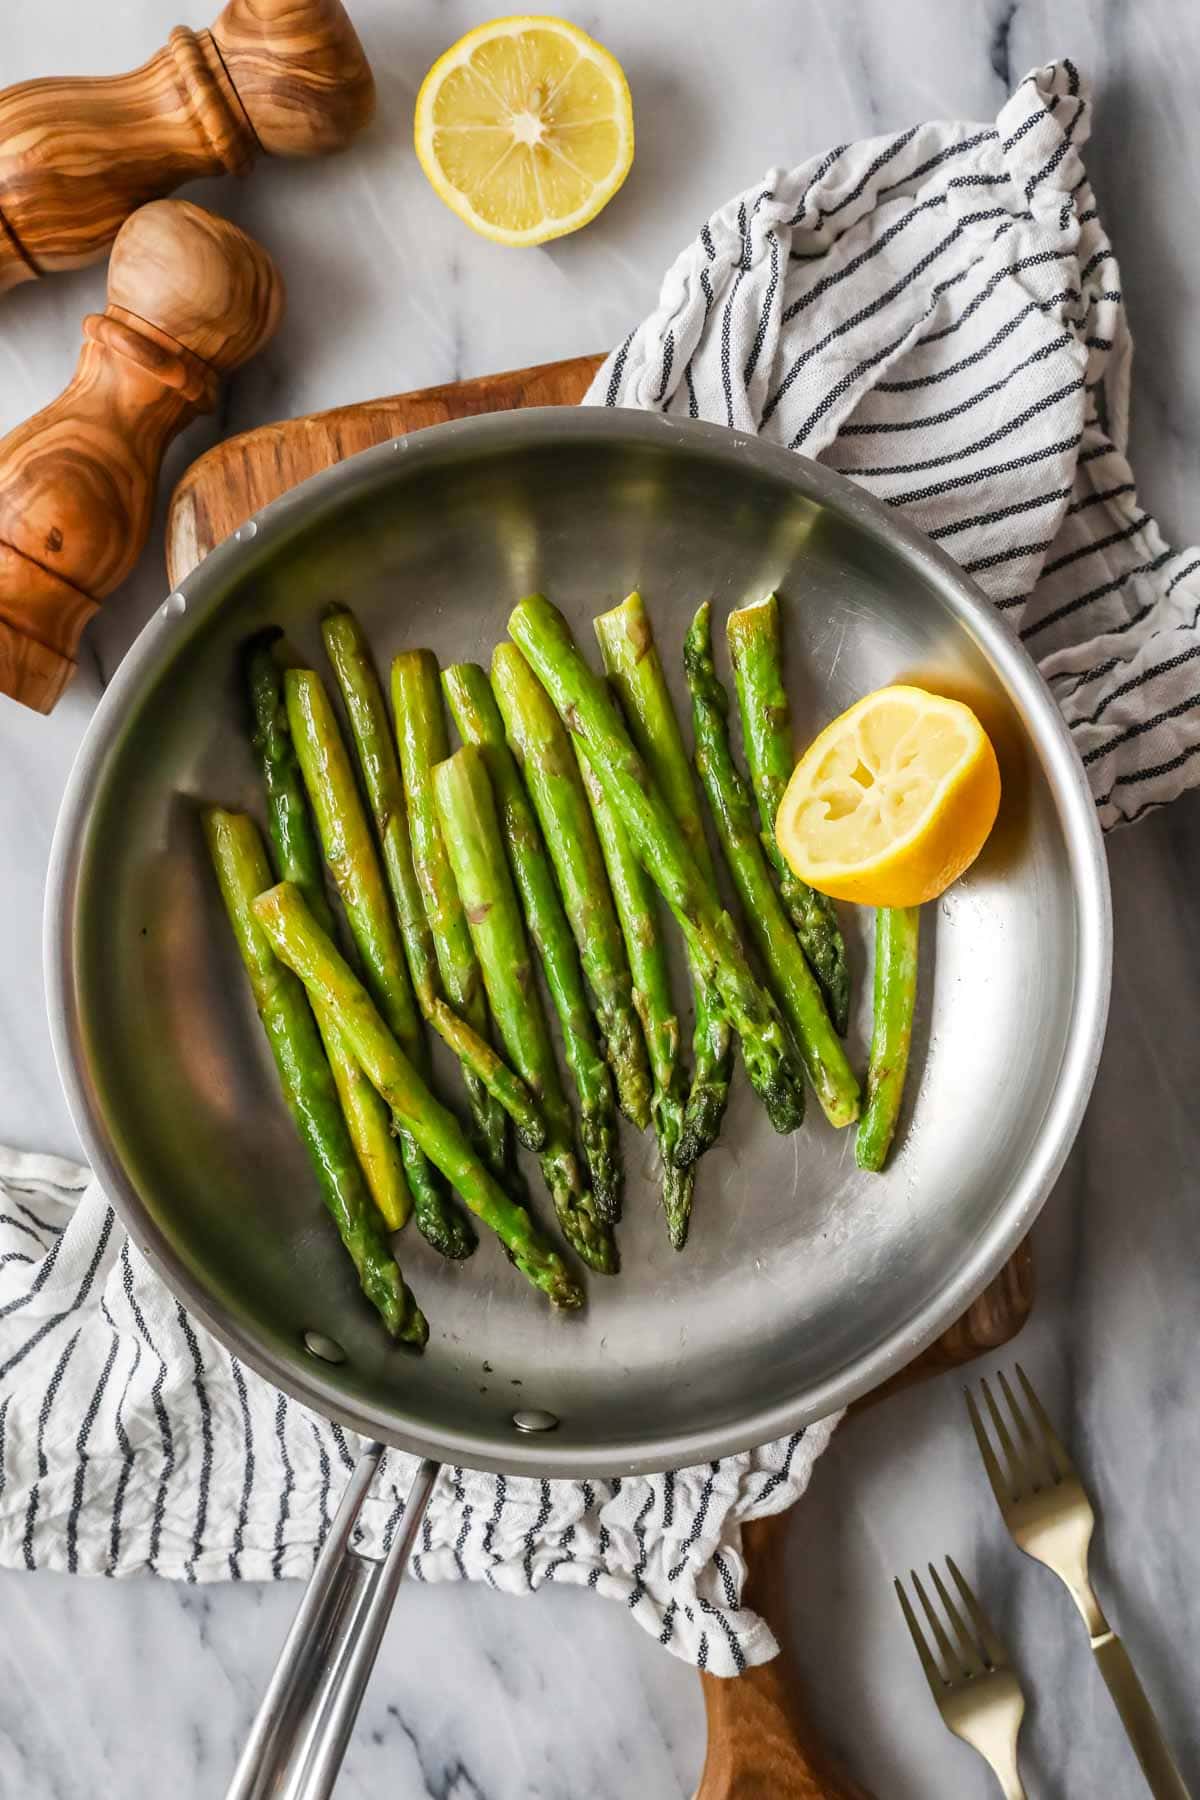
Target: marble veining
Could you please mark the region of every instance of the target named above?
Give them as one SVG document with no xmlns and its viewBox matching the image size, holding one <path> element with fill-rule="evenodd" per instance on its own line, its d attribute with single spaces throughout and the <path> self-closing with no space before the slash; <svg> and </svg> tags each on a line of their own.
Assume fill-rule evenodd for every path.
<svg viewBox="0 0 1200 1800">
<path fill-rule="evenodd" d="M 316 407 L 609 345 L 652 305 L 663 268 L 709 210 L 774 164 L 939 114 L 987 120 L 1029 66 L 1067 52 L 1096 86 L 1096 127 L 1086 162 L 1118 252 L 1135 339 L 1133 454 L 1144 501 L 1177 543 L 1200 538 L 1200 347 L 1192 304 L 1200 273 L 1194 178 L 1200 147 L 1194 92 L 1200 12 L 1166 0 L 1115 9 L 1104 0 L 814 1 L 589 2 L 571 15 L 621 56 L 634 88 L 639 152 L 626 190 L 586 232 L 541 251 L 510 253 L 475 239 L 441 207 L 415 166 L 409 137 L 412 101 L 424 68 L 483 11 L 476 0 L 418 7 L 350 0 L 381 89 L 379 123 L 351 153 L 323 164 L 262 164 L 249 180 L 191 190 L 260 237 L 282 264 L 292 303 L 279 337 L 171 452 L 167 482 L 220 434 Z M 1102 1596 L 1163 1715 L 1189 1783 L 1200 1792 L 1200 1555 L 1194 1526 L 1200 1438 L 1193 1369 L 1200 1302 L 1200 1221 L 1192 1174 L 1200 1157 L 1200 972 L 1193 918 L 1200 877 L 1200 803 L 1193 796 L 1112 843 L 1118 962 L 1110 1033 L 1095 1097 L 1078 1147 L 1035 1232 L 1040 1296 L 1020 1351 L 1070 1438 L 1101 1515 L 1093 1564 Z M 1015 1553 L 1001 1530 L 965 1425 L 957 1377 L 947 1376 L 850 1423 L 836 1437 L 793 1521 L 787 1584 L 790 1633 L 812 1712 L 862 1784 L 891 1800 L 983 1800 L 994 1791 L 984 1766 L 945 1732 L 931 1706 L 889 1590 L 891 1573 L 951 1551 L 975 1579 L 1026 1678 L 1032 1704 L 1022 1746 L 1031 1793 L 1136 1800 L 1145 1792 L 1069 1605 L 1051 1577 Z M 402 1595 L 338 1790 L 345 1800 L 609 1800 L 690 1795 L 703 1757 L 703 1720 L 696 1678 L 653 1646 L 620 1610 L 573 1591 L 549 1591 L 523 1605 L 484 1590 L 411 1588 Z M 98 1583 L 0 1574 L 0 1797 L 66 1800 L 93 1793 L 203 1800 L 222 1791 L 296 1602 L 297 1589 Z M 139 570 L 88 636 L 80 676 L 50 721 L 0 706 L 0 1141 L 73 1153 L 77 1148 L 54 1073 L 41 1002 L 40 908 L 53 819 L 72 756 L 104 679 L 165 592 L 160 524 Z M 7 0 L 0 52 L 0 81 L 133 67 L 179 22 L 206 26 L 217 0 Z M 0 429 L 6 430 L 57 393 L 74 363 L 82 314 L 103 304 L 103 269 L 15 290 L 0 303 Z"/>
</svg>

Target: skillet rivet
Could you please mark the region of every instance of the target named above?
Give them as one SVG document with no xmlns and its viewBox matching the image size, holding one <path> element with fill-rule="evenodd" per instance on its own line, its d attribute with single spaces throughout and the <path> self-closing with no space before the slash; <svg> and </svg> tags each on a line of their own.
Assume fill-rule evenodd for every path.
<svg viewBox="0 0 1200 1800">
<path fill-rule="evenodd" d="M 340 1344 L 328 1336 L 318 1331 L 310 1329 L 304 1332 L 303 1339 L 305 1346 L 309 1353 L 324 1361 L 338 1365 L 346 1360 L 346 1353 Z"/>
<path fill-rule="evenodd" d="M 512 1416 L 512 1422 L 519 1431 L 527 1433 L 545 1432 L 555 1429 L 560 1421 L 555 1414 L 539 1409 L 529 1409 L 516 1411 Z"/>
</svg>

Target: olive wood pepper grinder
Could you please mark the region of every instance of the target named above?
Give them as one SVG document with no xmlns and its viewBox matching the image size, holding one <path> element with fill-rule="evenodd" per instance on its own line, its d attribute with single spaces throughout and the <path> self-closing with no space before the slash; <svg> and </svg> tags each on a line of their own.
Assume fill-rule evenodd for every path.
<svg viewBox="0 0 1200 1800">
<path fill-rule="evenodd" d="M 196 177 L 247 170 L 257 155 L 315 156 L 342 148 L 367 123 L 374 109 L 374 77 L 341 0 L 230 0 L 210 31 L 175 28 L 166 46 L 134 72 L 100 79 L 54 78 L 26 82 L 0 92 L 0 293 L 19 282 L 102 258 L 126 218 L 141 205 Z"/>
<path fill-rule="evenodd" d="M 73 379 L 56 400 L 0 441 L 0 691 L 41 712 L 51 712 L 73 671 L 79 638 L 101 597 L 112 591 L 134 567 L 149 531 L 164 448 L 183 426 L 215 405 L 219 376 L 245 362 L 272 336 L 283 311 L 283 284 L 267 252 L 233 225 L 187 202 L 158 200 L 134 213 L 117 235 L 109 267 L 107 309 L 83 320 L 84 345 Z"/>
</svg>

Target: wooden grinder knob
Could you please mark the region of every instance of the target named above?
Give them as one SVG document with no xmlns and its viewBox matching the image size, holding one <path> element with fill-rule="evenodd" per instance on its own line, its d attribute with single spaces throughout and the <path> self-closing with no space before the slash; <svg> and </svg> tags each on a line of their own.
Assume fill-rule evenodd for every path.
<svg viewBox="0 0 1200 1800">
<path fill-rule="evenodd" d="M 220 374 L 240 366 L 271 337 L 284 306 L 282 282 L 267 252 L 237 228 L 189 203 L 162 200 L 143 207 L 122 227 L 112 251 L 106 311 L 83 320 L 84 345 L 74 377 L 59 398 L 0 441 L 0 691 L 39 711 L 50 712 L 70 677 L 81 632 L 102 598 L 125 578 L 141 553 L 150 526 L 161 459 L 168 441 L 197 414 L 213 410 Z"/>
<path fill-rule="evenodd" d="M 177 27 L 164 48 L 133 73 L 99 79 L 51 78 L 23 83 L 0 92 L 0 291 L 31 278 L 99 260 L 133 210 L 192 178 L 247 170 L 257 155 L 314 156 L 340 149 L 369 121 L 374 108 L 374 82 L 362 47 L 340 0 L 231 0 L 209 32 Z"/>
</svg>

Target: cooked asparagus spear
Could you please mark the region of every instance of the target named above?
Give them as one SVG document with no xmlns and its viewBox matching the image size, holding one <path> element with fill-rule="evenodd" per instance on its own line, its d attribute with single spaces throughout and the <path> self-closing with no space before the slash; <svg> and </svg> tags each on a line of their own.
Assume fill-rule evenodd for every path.
<svg viewBox="0 0 1200 1800">
<path fill-rule="evenodd" d="M 420 1347 L 428 1340 L 428 1325 L 403 1278 L 387 1238 L 385 1227 L 363 1180 L 310 1007 L 298 980 L 276 960 L 267 936 L 252 909 L 255 897 L 271 884 L 271 872 L 259 833 L 251 819 L 212 808 L 202 816 L 205 834 L 226 909 L 277 1068 L 286 1103 L 312 1161 L 325 1204 L 356 1267 L 362 1288 L 393 1337 Z"/>
<path fill-rule="evenodd" d="M 753 977 L 732 920 L 713 895 L 665 800 L 633 745 L 611 692 L 583 659 L 560 612 L 540 595 L 522 601 L 510 616 L 509 629 L 594 768 L 607 797 L 623 821 L 632 846 L 669 905 L 698 964 L 717 989 L 725 1015 L 739 1035 L 748 1075 L 776 1130 L 790 1132 L 803 1119 L 803 1066 L 773 998 Z"/>
<path fill-rule="evenodd" d="M 705 602 L 697 611 L 685 640 L 684 663 L 693 705 L 697 765 L 746 919 L 778 998 L 800 1048 L 808 1073 L 826 1116 L 834 1126 L 844 1126 L 859 1115 L 860 1089 L 772 880 L 758 830 L 752 799 L 732 757 L 727 720 L 728 699 L 712 662 L 711 603 Z"/>
<path fill-rule="evenodd" d="M 402 938 L 413 988 L 422 1015 L 512 1119 L 522 1144 L 535 1151 L 545 1143 L 545 1128 L 533 1096 L 486 1041 L 441 998 L 435 948 L 415 874 L 400 767 L 383 692 L 364 634 L 353 614 L 342 608 L 329 612 L 322 627 L 323 640 L 346 707 L 380 847 L 385 876 Z"/>
<path fill-rule="evenodd" d="M 763 846 L 776 872 L 780 894 L 809 963 L 818 980 L 837 1031 L 846 1034 L 849 1006 L 849 975 L 844 942 L 833 903 L 794 874 L 782 856 L 775 837 L 775 819 L 795 762 L 788 700 L 783 681 L 780 617 L 777 598 L 773 593 L 758 603 L 730 612 L 727 622 L 727 640 L 733 665 L 741 719 L 743 743 L 760 821 Z"/>
<path fill-rule="evenodd" d="M 867 1100 L 857 1132 L 856 1159 L 862 1169 L 877 1171 L 884 1167 L 899 1116 L 910 1048 L 917 984 L 919 939 L 919 908 L 881 909 L 876 912 L 874 993 L 874 1020 L 867 1084 Z"/>
<path fill-rule="evenodd" d="M 550 1135 L 539 1161 L 565 1236 L 580 1257 L 602 1273 L 616 1272 L 617 1256 L 613 1237 L 584 1181 L 574 1144 L 573 1119 L 562 1088 L 519 906 L 510 875 L 491 786 L 481 750 L 469 744 L 434 768 L 434 787 L 443 833 L 495 1021 L 509 1055 L 540 1099 Z"/>
<path fill-rule="evenodd" d="M 403 1130 L 410 1133 L 475 1214 L 499 1236 L 513 1263 L 559 1307 L 575 1308 L 583 1303 L 582 1287 L 525 1210 L 508 1196 L 472 1147 L 454 1115 L 432 1095 L 393 1036 L 365 988 L 315 922 L 298 888 L 283 882 L 257 898 L 253 910 L 277 955 L 336 1016 L 363 1069 L 386 1101 Z"/>
<path fill-rule="evenodd" d="M 654 1084 L 650 1107 L 663 1165 L 662 1194 L 670 1241 L 678 1251 L 686 1242 L 694 1189 L 694 1163 L 680 1170 L 675 1162 L 684 1126 L 688 1084 L 680 1053 L 680 1027 L 673 1002 L 666 951 L 661 934 L 656 889 L 632 850 L 624 825 L 608 801 L 588 760 L 580 753 L 579 764 L 596 826 L 629 958 L 635 1005 L 643 1027 Z"/>
<path fill-rule="evenodd" d="M 327 865 L 342 899 L 350 930 L 373 996 L 411 1061 L 419 1066 L 425 1055 L 420 1020 L 407 976 L 402 948 L 367 819 L 364 812 L 346 748 L 328 694 L 316 672 L 292 667 L 283 676 L 288 721 Z M 433 1246 L 452 1259 L 466 1257 L 475 1247 L 474 1235 L 414 1138 L 403 1131 L 399 1142 L 419 1228 Z"/>
<path fill-rule="evenodd" d="M 444 846 L 432 790 L 432 768 L 449 754 L 436 658 L 427 649 L 401 653 L 393 661 L 391 673 L 392 698 L 415 876 L 434 946 L 443 991 L 453 1009 L 485 1040 L 488 1034 L 487 1004 L 481 975 Z M 491 1168 L 503 1175 L 510 1163 L 505 1117 L 474 1076 L 467 1074 L 466 1083 L 474 1123 Z"/>
<path fill-rule="evenodd" d="M 481 748 L 492 785 L 514 879 L 521 898 L 527 929 L 538 954 L 560 1025 L 564 1050 L 580 1102 L 580 1134 L 599 1216 L 611 1222 L 619 1218 L 622 1174 L 615 1104 L 610 1072 L 598 1044 L 575 943 L 563 908 L 538 822 L 505 736 L 503 722 L 486 672 L 476 664 L 454 664 L 443 672 L 443 684 L 451 713 L 463 742 Z"/>
<path fill-rule="evenodd" d="M 492 683 L 512 751 L 521 770 L 553 862 L 564 907 L 576 941 L 604 1051 L 613 1074 L 620 1108 L 639 1130 L 649 1125 L 651 1084 L 623 938 L 606 877 L 602 853 L 570 741 L 546 693 L 514 646 L 500 643 L 493 654 Z"/>
<path fill-rule="evenodd" d="M 648 767 L 714 898 L 717 894 L 716 875 L 702 823 L 700 799 L 641 595 L 635 591 L 621 604 L 594 622 L 605 668 L 618 693 L 633 741 Z M 693 1071 L 683 1130 L 675 1155 L 681 1167 L 690 1163 L 718 1137 L 727 1101 L 732 1067 L 733 1038 L 718 992 L 700 960 L 689 951 L 694 997 Z"/>
<path fill-rule="evenodd" d="M 244 648 L 243 668 L 253 719 L 252 746 L 262 771 L 267 797 L 269 831 L 279 878 L 293 881 L 304 893 L 323 928 L 333 935 L 333 917 L 325 887 L 323 864 L 288 723 L 283 693 L 283 669 L 290 661 L 277 628 L 257 634 Z M 351 1138 L 373 1199 L 390 1230 L 401 1229 L 412 1212 L 412 1200 L 386 1106 L 363 1075 L 330 1016 L 317 1008 L 315 1014 Z"/>
</svg>

